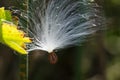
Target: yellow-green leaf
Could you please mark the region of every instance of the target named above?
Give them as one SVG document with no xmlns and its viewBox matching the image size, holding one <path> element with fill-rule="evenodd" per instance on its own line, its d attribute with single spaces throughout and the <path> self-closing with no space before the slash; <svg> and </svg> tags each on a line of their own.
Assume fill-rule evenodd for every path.
<svg viewBox="0 0 120 80">
<path fill-rule="evenodd" d="M 3 7 L 1 8 L 0 9 L 0 19 L 4 19 L 5 21 L 6 17 L 4 7 Z"/>
<path fill-rule="evenodd" d="M 11 48 L 22 54 L 26 54 L 27 52 L 25 49 L 25 43 L 31 43 L 31 41 L 29 37 L 25 37 L 25 33 L 22 31 L 17 29 L 17 26 L 11 23 L 3 22 L 0 28 L 0 42 L 7 45 Z"/>
</svg>

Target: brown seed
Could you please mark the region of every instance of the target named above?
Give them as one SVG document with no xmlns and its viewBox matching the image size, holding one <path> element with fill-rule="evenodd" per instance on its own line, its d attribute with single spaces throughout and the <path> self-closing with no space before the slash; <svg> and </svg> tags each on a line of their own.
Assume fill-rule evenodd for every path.
<svg viewBox="0 0 120 80">
<path fill-rule="evenodd" d="M 51 64 L 55 64 L 58 60 L 58 58 L 55 52 L 51 52 L 50 54 L 49 52 L 48 59 L 49 60 Z"/>
</svg>

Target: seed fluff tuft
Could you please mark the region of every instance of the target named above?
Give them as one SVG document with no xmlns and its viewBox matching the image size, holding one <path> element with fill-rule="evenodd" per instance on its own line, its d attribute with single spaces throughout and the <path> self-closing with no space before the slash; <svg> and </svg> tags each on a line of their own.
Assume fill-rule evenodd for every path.
<svg viewBox="0 0 120 80">
<path fill-rule="evenodd" d="M 100 29 L 101 29 L 103 17 L 101 15 L 101 7 L 97 5 L 94 1 L 94 0 L 90 1 L 92 0 L 30 0 L 28 13 L 29 23 L 29 29 L 31 33 L 31 35 L 34 39 L 33 40 L 33 44 L 31 44 L 30 51 L 38 49 L 46 51 L 49 53 L 52 53 L 53 51 L 54 50 L 61 49 L 73 46 L 79 45 L 86 37 L 87 36 L 95 32 Z"/>
</svg>

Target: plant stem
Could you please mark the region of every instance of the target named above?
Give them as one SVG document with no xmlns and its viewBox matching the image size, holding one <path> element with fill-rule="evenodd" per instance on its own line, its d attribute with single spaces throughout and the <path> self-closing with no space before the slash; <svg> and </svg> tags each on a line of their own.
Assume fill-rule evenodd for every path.
<svg viewBox="0 0 120 80">
<path fill-rule="evenodd" d="M 19 68 L 20 66 L 20 71 L 19 76 L 20 74 L 20 80 L 28 80 L 28 55 L 21 55 L 20 58 L 20 63 Z"/>
</svg>

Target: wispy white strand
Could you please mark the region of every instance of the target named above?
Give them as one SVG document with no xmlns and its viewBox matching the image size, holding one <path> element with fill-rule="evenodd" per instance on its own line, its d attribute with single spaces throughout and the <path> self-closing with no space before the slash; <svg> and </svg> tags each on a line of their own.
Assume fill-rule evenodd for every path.
<svg viewBox="0 0 120 80">
<path fill-rule="evenodd" d="M 98 13 L 101 11 L 97 10 L 98 6 L 92 1 L 91 3 L 91 0 L 34 0 L 30 0 L 29 15 L 29 28 L 32 33 L 34 39 L 33 42 L 32 47 L 29 49 L 32 50 L 39 49 L 44 50 L 50 53 L 51 52 L 56 49 L 60 49 L 65 48 L 72 46 L 79 45 L 79 43 L 83 41 L 85 37 L 86 36 L 91 34 L 95 32 L 101 24 L 99 24 L 97 23 L 101 21 L 98 19 L 102 19 L 103 18 L 96 13 Z"/>
</svg>

